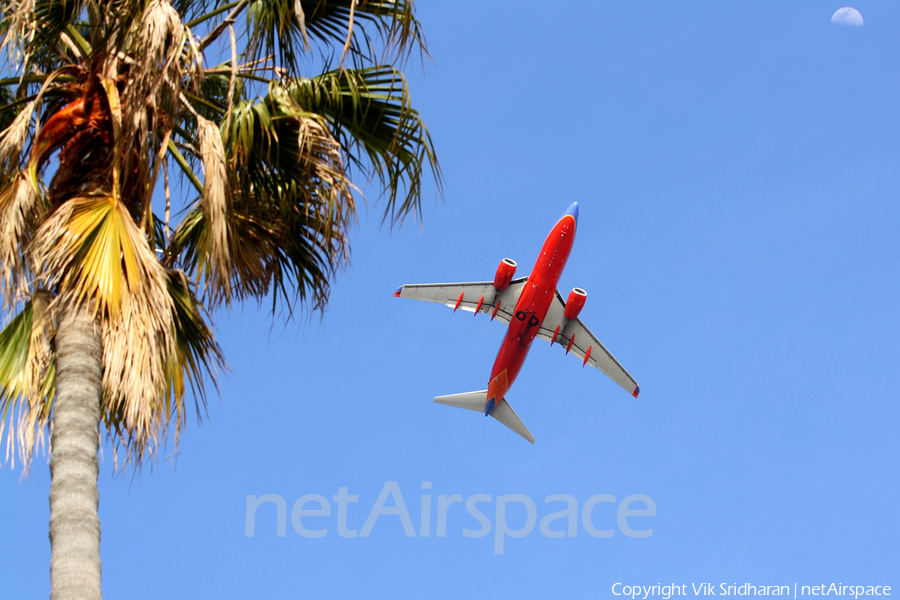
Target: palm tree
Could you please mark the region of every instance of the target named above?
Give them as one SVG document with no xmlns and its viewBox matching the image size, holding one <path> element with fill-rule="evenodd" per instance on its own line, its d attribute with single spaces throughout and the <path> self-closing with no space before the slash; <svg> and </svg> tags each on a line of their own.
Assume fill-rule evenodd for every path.
<svg viewBox="0 0 900 600">
<path fill-rule="evenodd" d="M 206 405 L 204 383 L 224 367 L 222 352 L 210 331 L 208 310 L 246 298 L 270 302 L 272 310 L 321 309 L 328 300 L 330 278 L 348 259 L 348 231 L 355 222 L 357 190 L 350 174 L 378 183 L 385 200 L 384 220 L 393 225 L 420 214 L 422 179 L 428 168 L 440 188 L 441 178 L 429 134 L 411 102 L 400 68 L 413 52 L 428 55 L 410 0 L 239 0 L 231 3 L 183 0 L 0 0 L 0 32 L 6 55 L 0 89 L 0 291 L 9 322 L 0 334 L 0 440 L 5 434 L 7 458 L 21 457 L 26 469 L 50 430 L 51 598 L 100 598 L 99 520 L 97 514 L 98 443 L 102 426 L 124 466 L 153 458 L 172 433 L 175 445 L 185 424 L 188 387 L 193 391 L 198 418 Z M 180 174 L 181 186 L 170 184 L 170 172 Z"/>
</svg>

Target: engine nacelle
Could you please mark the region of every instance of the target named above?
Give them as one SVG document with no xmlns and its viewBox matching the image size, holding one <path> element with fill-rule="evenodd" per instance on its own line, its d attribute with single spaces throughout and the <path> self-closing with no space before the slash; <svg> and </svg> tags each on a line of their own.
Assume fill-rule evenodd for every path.
<svg viewBox="0 0 900 600">
<path fill-rule="evenodd" d="M 516 273 L 517 264 L 515 261 L 509 258 L 504 258 L 499 265 L 497 269 L 493 284 L 498 291 L 502 291 L 506 289 Z"/>
<path fill-rule="evenodd" d="M 577 318 L 585 304 L 587 296 L 587 292 L 580 288 L 574 288 L 570 293 L 567 300 L 565 308 L 564 315 L 567 320 L 572 320 Z"/>
</svg>

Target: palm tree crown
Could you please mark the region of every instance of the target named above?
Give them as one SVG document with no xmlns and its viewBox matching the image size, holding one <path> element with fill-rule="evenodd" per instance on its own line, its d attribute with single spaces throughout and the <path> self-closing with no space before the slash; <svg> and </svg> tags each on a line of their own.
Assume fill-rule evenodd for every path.
<svg viewBox="0 0 900 600">
<path fill-rule="evenodd" d="M 426 46 L 409 0 L 245 0 L 224 4 L 205 1 L 121 0 L 110 1 L 8 0 L 0 2 L 8 79 L 0 81 L 0 279 L 4 307 L 15 314 L 0 336 L 0 425 L 7 428 L 7 452 L 18 450 L 27 461 L 51 416 L 55 376 L 54 331 L 62 312 L 86 305 L 102 331 L 103 421 L 111 438 L 136 459 L 156 447 L 173 418 L 176 438 L 184 423 L 186 387 L 193 387 L 202 404 L 204 376 L 222 366 L 222 354 L 206 322 L 206 309 L 235 300 L 268 298 L 290 310 L 299 302 L 318 309 L 327 302 L 330 276 L 348 259 L 347 233 L 355 218 L 355 192 L 350 173 L 379 182 L 386 198 L 384 219 L 394 224 L 419 211 L 423 173 L 429 168 L 440 186 L 440 177 L 429 133 L 410 103 L 407 85 L 396 65 Z M 173 224 L 170 176 L 179 171 L 189 190 L 180 222 Z M 340 63 L 312 77 L 303 75 L 304 65 Z M 319 61 L 309 59 L 312 47 L 319 48 Z"/>
</svg>

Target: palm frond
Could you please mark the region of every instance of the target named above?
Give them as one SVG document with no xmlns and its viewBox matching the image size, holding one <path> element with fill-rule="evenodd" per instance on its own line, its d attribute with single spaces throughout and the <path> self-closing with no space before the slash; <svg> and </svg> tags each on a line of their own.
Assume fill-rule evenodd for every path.
<svg viewBox="0 0 900 600">
<path fill-rule="evenodd" d="M 62 31 L 81 10 L 85 4 L 84 0 L 4 0 L 0 6 L 6 19 L 6 34 L 0 45 L 0 50 L 5 49 L 17 59 L 38 55 L 55 46 Z"/>
<path fill-rule="evenodd" d="M 0 442 L 6 432 L 6 459 L 14 462 L 17 454 L 28 467 L 36 446 L 42 444 L 49 419 L 55 388 L 55 364 L 52 358 L 51 340 L 52 336 L 51 319 L 48 312 L 51 297 L 45 292 L 39 292 L 32 300 L 25 303 L 20 313 L 15 316 L 0 333 Z"/>
<path fill-rule="evenodd" d="M 102 326 L 101 334 L 104 349 L 102 390 L 107 423 L 128 433 L 129 447 L 138 450 L 155 447 L 165 413 L 158 404 L 167 386 L 167 358 L 175 352 L 173 302 L 168 290 L 168 276 L 125 205 L 108 196 L 72 198 L 58 208 L 38 230 L 30 254 L 34 261 L 32 269 L 43 287 L 59 291 L 57 302 L 64 306 L 90 302 Z"/>
<path fill-rule="evenodd" d="M 182 17 L 183 22 L 189 26 L 194 27 L 190 23 L 196 20 L 203 22 L 209 18 L 210 7 L 215 6 L 214 11 L 224 12 L 229 9 L 221 7 L 229 4 L 215 0 L 172 0 L 171 4 Z"/>
<path fill-rule="evenodd" d="M 442 179 L 431 137 L 418 112 L 411 107 L 408 88 L 401 73 L 388 65 L 364 69 L 331 71 L 314 78 L 294 80 L 288 89 L 291 97 L 302 109 L 321 116 L 329 123 L 336 138 L 352 163 L 365 173 L 377 176 L 387 197 L 384 219 L 396 224 L 411 212 L 418 218 L 421 214 L 422 179 L 426 161 L 440 190 Z"/>
<path fill-rule="evenodd" d="M 125 463 L 141 464 L 146 455 L 155 455 L 173 425 L 174 444 L 176 448 L 187 421 L 186 400 L 188 386 L 193 393 L 197 419 L 201 419 L 206 406 L 205 380 L 208 376 L 216 387 L 218 372 L 227 368 L 220 348 L 204 319 L 204 310 L 194 294 L 187 276 L 182 271 L 174 270 L 167 273 L 167 293 L 171 302 L 172 313 L 171 332 L 174 344 L 164 355 L 164 390 L 139 407 L 134 403 L 108 401 L 104 392 L 104 422 L 113 443 L 125 449 Z"/>
<path fill-rule="evenodd" d="M 0 133 L 0 172 L 6 175 L 19 169 L 23 149 L 31 131 L 33 113 L 37 99 L 27 103 L 19 112 L 8 127 Z"/>
<path fill-rule="evenodd" d="M 208 248 L 202 267 L 208 284 L 228 302 L 231 297 L 230 273 L 231 269 L 231 246 L 229 242 L 228 214 L 231 208 L 231 192 L 227 172 L 225 151 L 219 128 L 212 122 L 198 115 L 198 131 L 200 151 L 204 169 L 204 181 L 201 202 L 208 231 Z"/>
<path fill-rule="evenodd" d="M 253 298 L 260 301 L 272 292 L 272 312 L 276 312 L 279 305 L 285 308 L 288 316 L 292 315 L 294 306 L 298 303 L 308 305 L 315 310 L 323 308 L 328 300 L 331 276 L 346 260 L 347 243 L 346 236 L 332 226 L 328 235 L 322 233 L 326 226 L 321 222 L 329 216 L 316 211 L 307 212 L 299 203 L 293 207 L 280 206 L 261 196 L 258 203 L 252 198 L 244 198 L 249 202 L 236 201 L 230 222 L 233 245 L 231 278 L 235 296 L 240 299 Z M 198 262 L 198 255 L 205 251 L 207 231 L 202 210 L 198 205 L 181 223 L 173 236 L 169 249 L 171 254 L 180 256 L 187 269 Z"/>
<path fill-rule="evenodd" d="M 233 195 L 228 216 L 227 230 L 230 267 L 224 272 L 225 262 L 213 260 L 216 245 L 214 223 L 218 218 L 208 202 L 202 201 L 176 229 L 168 255 L 179 257 L 187 272 L 203 279 L 212 304 L 226 300 L 229 288 L 238 299 L 250 297 L 261 299 L 272 288 L 285 293 L 290 282 L 299 282 L 297 293 L 280 295 L 289 307 L 298 299 L 322 307 L 327 297 L 327 276 L 345 263 L 347 250 L 346 233 L 355 216 L 354 189 L 344 170 L 341 149 L 321 118 L 300 109 L 280 85 L 272 85 L 266 98 L 236 103 L 226 150 L 228 158 L 228 179 Z M 311 253 L 303 257 L 301 248 Z"/>
<path fill-rule="evenodd" d="M 277 55 L 280 65 L 292 76 L 299 75 L 299 58 L 308 46 L 307 38 L 311 37 L 324 43 L 322 53 L 328 59 L 330 44 L 344 45 L 348 41 L 350 55 L 354 65 L 361 66 L 365 63 L 384 62 L 391 64 L 402 63 L 414 48 L 419 48 L 423 56 L 427 55 L 426 44 L 410 0 L 256 0 L 250 3 L 248 10 L 248 56 L 255 60 L 266 55 Z"/>
<path fill-rule="evenodd" d="M 247 30 L 248 34 L 247 55 L 252 60 L 259 60 L 262 56 L 272 55 L 277 56 L 279 64 L 290 72 L 299 72 L 300 58 L 304 50 L 303 34 L 300 21 L 294 10 L 294 0 L 256 0 L 249 3 L 247 15 Z"/>
<path fill-rule="evenodd" d="M 427 53 L 427 47 L 418 21 L 415 17 L 413 2 L 406 0 L 299 0 L 306 18 L 306 25 L 310 36 L 331 44 L 343 45 L 348 36 L 352 5 L 356 2 L 352 12 L 363 39 L 351 43 L 351 51 L 369 60 L 393 64 L 402 63 L 414 49 L 418 48 L 424 57 Z M 380 57 L 376 56 L 372 37 L 367 33 L 370 28 L 380 39 L 384 51 Z"/>
<path fill-rule="evenodd" d="M 15 110 L 20 106 L 27 104 L 32 98 L 27 97 L 21 98 L 17 98 L 10 85 L 4 85 L 0 84 L 0 131 L 6 130 L 14 121 L 18 114 Z"/>
<path fill-rule="evenodd" d="M 41 211 L 38 192 L 23 173 L 19 173 L 0 193 L 0 294 L 2 294 L 2 305 L 5 310 L 10 310 L 16 306 L 25 293 L 28 272 L 26 263 L 23 257 L 39 218 Z"/>
<path fill-rule="evenodd" d="M 190 33 L 182 23 L 179 13 L 165 0 L 151 0 L 142 11 L 131 51 L 142 58 L 129 70 L 128 82 L 121 94 L 122 118 L 122 131 L 116 142 L 116 153 L 123 179 L 121 188 L 123 197 L 131 198 L 144 214 L 148 214 L 154 186 L 159 168 L 159 148 L 163 141 L 162 131 L 171 128 L 176 119 L 185 72 L 189 69 L 191 52 L 188 40 Z"/>
<path fill-rule="evenodd" d="M 179 431 L 183 429 L 185 421 L 184 398 L 186 394 L 186 383 L 191 389 L 195 398 L 197 418 L 201 417 L 201 406 L 205 411 L 206 401 L 204 380 L 208 375 L 217 388 L 217 372 L 227 368 L 223 354 L 204 318 L 204 309 L 192 290 L 190 281 L 184 272 L 177 270 L 169 271 L 167 290 L 172 299 L 173 311 L 173 323 L 175 335 L 175 353 L 170 356 L 167 366 L 166 413 L 176 417 L 176 444 Z"/>
</svg>

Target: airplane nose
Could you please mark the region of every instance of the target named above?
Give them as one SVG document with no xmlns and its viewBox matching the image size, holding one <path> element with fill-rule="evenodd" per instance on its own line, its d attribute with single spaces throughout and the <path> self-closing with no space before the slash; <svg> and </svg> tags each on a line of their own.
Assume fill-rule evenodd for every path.
<svg viewBox="0 0 900 600">
<path fill-rule="evenodd" d="M 578 202 L 573 202 L 566 210 L 560 218 L 562 218 L 568 215 L 572 216 L 575 220 L 577 225 L 578 216 L 579 212 Z"/>
</svg>

